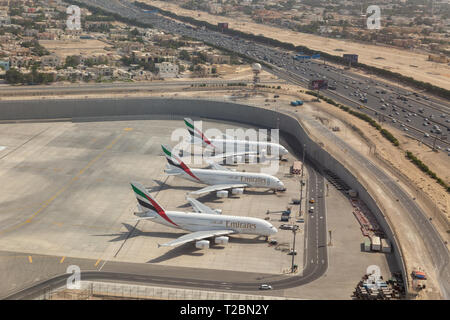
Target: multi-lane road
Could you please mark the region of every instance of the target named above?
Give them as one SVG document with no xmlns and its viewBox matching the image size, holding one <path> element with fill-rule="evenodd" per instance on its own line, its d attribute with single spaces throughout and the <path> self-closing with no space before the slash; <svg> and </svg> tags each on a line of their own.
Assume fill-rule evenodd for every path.
<svg viewBox="0 0 450 320">
<path fill-rule="evenodd" d="M 226 89 L 228 84 L 240 84 L 242 83 L 249 84 L 254 82 L 247 80 L 235 80 L 213 79 L 208 79 L 204 81 L 181 80 L 169 81 L 135 82 L 127 83 L 99 83 L 94 85 L 81 83 L 79 84 L 60 84 L 48 85 L 26 86 L 0 86 L 0 93 L 2 97 L 10 95 L 19 95 L 28 92 L 37 91 L 42 94 L 53 93 L 58 94 L 58 92 L 67 93 L 77 92 L 79 91 L 86 92 L 105 90 L 112 90 L 121 89 L 128 90 L 141 89 L 149 91 L 161 91 L 164 89 L 170 88 L 176 90 L 187 88 L 197 85 L 207 84 L 211 86 L 217 85 L 218 86 L 223 85 Z M 273 83 L 273 81 L 267 81 L 267 83 Z"/>
<path fill-rule="evenodd" d="M 418 92 L 385 82 L 341 68 L 328 65 L 319 61 L 301 62 L 293 59 L 296 53 L 221 33 L 202 28 L 198 28 L 167 18 L 155 13 L 146 12 L 133 5 L 132 1 L 124 0 L 80 0 L 88 4 L 98 6 L 107 11 L 114 12 L 126 17 L 150 24 L 163 31 L 190 37 L 218 46 L 266 63 L 276 68 L 267 70 L 291 82 L 305 86 L 313 79 L 327 79 L 330 85 L 335 86 L 336 90 L 325 90 L 321 93 L 330 97 L 341 103 L 357 108 L 363 106 L 360 110 L 389 126 L 397 127 L 409 135 L 429 145 L 435 145 L 437 150 L 450 152 L 450 103 L 445 101 L 427 96 L 422 92 Z M 367 98 L 367 103 L 360 102 L 361 97 Z"/>
</svg>

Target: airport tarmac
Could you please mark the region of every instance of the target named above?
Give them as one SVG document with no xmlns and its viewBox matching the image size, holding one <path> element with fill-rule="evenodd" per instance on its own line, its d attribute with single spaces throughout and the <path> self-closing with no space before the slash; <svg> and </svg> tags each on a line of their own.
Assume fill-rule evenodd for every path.
<svg viewBox="0 0 450 320">
<path fill-rule="evenodd" d="M 10 252 L 54 256 L 57 262 L 66 257 L 93 259 L 102 262 L 97 266 L 101 269 L 108 261 L 147 263 L 171 266 L 204 268 L 221 270 L 258 272 L 268 274 L 280 274 L 289 270 L 291 266 L 291 256 L 286 254 L 292 243 L 292 232 L 281 229 L 275 236 L 280 246 L 269 246 L 265 239 L 249 235 L 232 235 L 228 245 L 213 245 L 207 250 L 200 250 L 189 244 L 174 248 L 158 248 L 158 243 L 164 243 L 187 233 L 147 221 L 135 221 L 136 200 L 129 184 L 133 180 L 142 182 L 166 210 L 191 210 L 185 199 L 186 191 L 204 187 L 176 177 L 168 177 L 163 172 L 166 162 L 160 147 L 160 143 L 176 145 L 170 138 L 175 129 L 184 128 L 183 121 L 137 120 L 128 121 L 25 123 L 1 124 L 0 129 L 0 144 L 6 148 L 0 150 L 0 204 L 0 250 Z M 288 172 L 293 159 L 289 156 L 289 162 L 281 162 L 277 175 L 286 185 L 288 191 L 275 194 L 262 189 L 250 189 L 243 195 L 221 200 L 213 194 L 198 198 L 210 207 L 223 209 L 223 214 L 250 216 L 262 218 L 270 217 L 270 221 L 278 228 L 281 223 L 279 212 L 287 208 L 292 198 L 298 198 L 299 186 L 298 178 L 289 176 Z M 304 237 L 302 231 L 296 235 L 296 256 L 295 263 L 302 267 Z M 224 130 L 237 125 L 208 122 L 207 126 Z M 243 165 L 236 168 L 257 171 L 258 165 Z"/>
</svg>

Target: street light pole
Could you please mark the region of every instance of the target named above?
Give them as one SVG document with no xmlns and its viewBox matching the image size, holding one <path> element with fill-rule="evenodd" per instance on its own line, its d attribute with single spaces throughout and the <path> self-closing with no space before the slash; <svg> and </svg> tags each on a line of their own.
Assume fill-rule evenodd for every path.
<svg viewBox="0 0 450 320">
<path fill-rule="evenodd" d="M 294 273 L 294 267 L 295 251 L 295 242 L 297 229 L 296 227 L 298 226 L 294 225 L 294 227 L 292 231 L 293 231 L 293 243 L 292 250 L 291 255 L 292 253 L 292 259 L 291 272 Z"/>
<path fill-rule="evenodd" d="M 305 156 L 306 148 L 306 144 L 304 144 L 303 147 L 303 155 L 302 166 L 301 170 L 302 172 L 300 184 L 300 201 L 299 212 L 299 216 L 301 216 L 302 201 L 303 195 L 303 191 L 304 173 L 304 166 Z"/>
</svg>

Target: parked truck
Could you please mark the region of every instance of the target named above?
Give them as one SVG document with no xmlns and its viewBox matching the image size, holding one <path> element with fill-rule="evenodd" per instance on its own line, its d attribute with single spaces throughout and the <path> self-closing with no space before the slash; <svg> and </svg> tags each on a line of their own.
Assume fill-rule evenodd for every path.
<svg viewBox="0 0 450 320">
<path fill-rule="evenodd" d="M 415 270 L 412 273 L 413 277 L 417 279 L 424 280 L 428 279 L 426 278 L 426 274 L 424 272 Z"/>
<path fill-rule="evenodd" d="M 380 237 L 376 236 L 373 236 L 371 239 L 371 246 L 373 251 L 380 251 L 381 249 L 381 242 Z"/>
</svg>

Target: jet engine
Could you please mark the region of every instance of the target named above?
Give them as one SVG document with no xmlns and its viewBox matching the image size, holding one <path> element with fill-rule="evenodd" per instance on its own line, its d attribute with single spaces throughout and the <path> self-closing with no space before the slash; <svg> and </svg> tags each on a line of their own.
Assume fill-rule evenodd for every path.
<svg viewBox="0 0 450 320">
<path fill-rule="evenodd" d="M 216 194 L 218 198 L 227 198 L 228 196 L 228 191 L 224 190 L 220 190 L 219 192 L 218 190 Z"/>
<path fill-rule="evenodd" d="M 244 192 L 244 188 L 233 188 L 231 191 L 233 195 L 242 195 Z"/>
<path fill-rule="evenodd" d="M 215 241 L 215 244 L 227 244 L 229 241 L 229 237 L 225 236 L 218 236 L 220 237 L 216 237 L 214 241 Z"/>
<path fill-rule="evenodd" d="M 222 214 L 222 210 L 220 209 L 212 209 L 218 214 Z"/>
<path fill-rule="evenodd" d="M 209 247 L 210 242 L 207 240 L 198 240 L 200 241 L 196 241 L 195 246 L 198 249 L 208 249 Z"/>
</svg>

